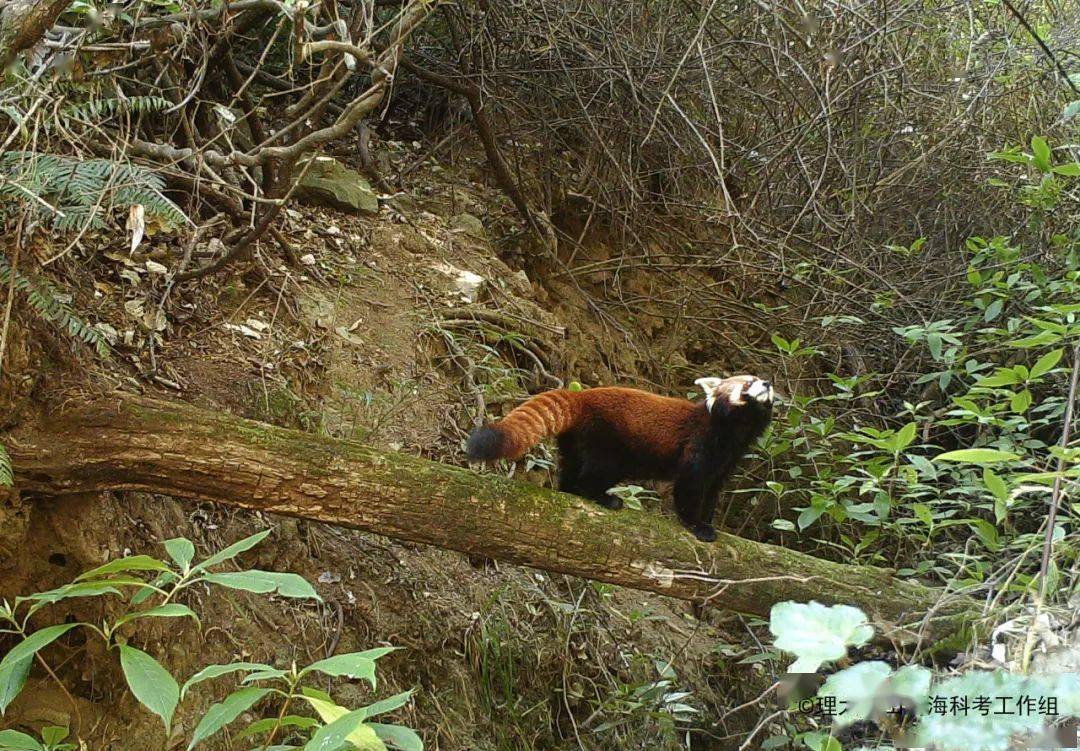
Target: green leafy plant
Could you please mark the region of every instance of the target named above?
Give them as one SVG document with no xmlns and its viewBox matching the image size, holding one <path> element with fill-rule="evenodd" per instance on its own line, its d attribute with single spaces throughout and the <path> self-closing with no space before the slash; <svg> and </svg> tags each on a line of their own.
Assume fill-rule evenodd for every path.
<svg viewBox="0 0 1080 751">
<path fill-rule="evenodd" d="M 0 207 L 7 203 L 39 220 L 47 220 L 55 230 L 63 232 L 90 227 L 105 227 L 105 217 L 114 209 L 140 205 L 144 207 L 147 218 L 159 221 L 165 228 L 176 228 L 189 222 L 188 217 L 164 193 L 165 184 L 162 176 L 144 167 L 105 159 L 82 160 L 63 155 L 21 151 L 0 152 Z"/>
<path fill-rule="evenodd" d="M 999 697 L 1047 704 L 1053 700 L 1058 718 L 1080 716 L 1080 674 L 1019 675 L 1005 671 L 972 670 L 957 676 L 936 676 L 932 670 L 915 664 L 894 668 L 882 661 L 864 661 L 845 668 L 829 676 L 817 693 L 817 700 L 832 700 L 829 704 L 843 709 L 830 717 L 834 729 L 841 729 L 859 722 L 872 722 L 892 732 L 895 740 L 914 739 L 915 745 L 949 751 L 1006 751 L 1018 738 L 1038 739 L 1044 729 L 1045 717 L 1036 712 L 1000 714 L 975 710 L 962 712 L 934 711 L 943 705 L 976 708 L 981 697 L 999 701 Z M 794 665 L 815 671 L 826 659 L 834 661 L 845 658 L 848 646 L 859 646 L 870 639 L 874 631 L 859 608 L 787 602 L 772 607 L 770 629 L 777 638 L 774 646 L 797 657 Z M 828 732 L 814 731 L 799 734 L 800 743 L 811 749 L 840 749 L 839 741 Z M 902 727 L 896 721 L 898 707 L 913 719 Z M 914 733 L 910 736 L 910 724 L 915 722 Z"/>
<path fill-rule="evenodd" d="M 805 604 L 784 601 L 773 606 L 770 613 L 770 630 L 774 636 L 776 648 L 797 655 L 796 661 L 787 668 L 792 673 L 815 672 L 823 663 L 837 660 L 845 656 L 849 646 L 861 646 L 867 643 L 872 636 L 873 630 L 862 611 L 857 608 L 846 606 L 836 606 L 828 607 L 816 602 Z"/>
<path fill-rule="evenodd" d="M 107 357 L 109 353 L 109 345 L 103 334 L 79 318 L 62 299 L 62 295 L 47 280 L 26 275 L 11 266 L 6 257 L 0 253 L 0 285 L 10 285 L 25 296 L 30 306 L 38 316 L 65 333 L 93 347 L 101 357 Z"/>
<path fill-rule="evenodd" d="M 659 506 L 660 499 L 656 492 L 641 486 L 635 485 L 620 485 L 609 489 L 607 493 L 621 500 L 627 508 L 635 510 L 643 510 L 645 502 Z"/>
<path fill-rule="evenodd" d="M 0 716 L 21 692 L 35 660 L 47 667 L 40 651 L 74 629 L 83 629 L 101 638 L 110 651 L 115 650 L 130 691 L 145 708 L 159 717 L 168 735 L 178 706 L 198 684 L 227 675 L 241 676 L 240 686 L 206 711 L 187 742 L 189 751 L 220 732 L 261 701 L 276 701 L 281 707 L 274 716 L 252 722 L 236 736 L 264 749 L 288 736 L 306 740 L 304 749 L 357 748 L 372 751 L 394 748 L 404 751 L 422 751 L 423 744 L 415 732 L 405 727 L 368 722 L 372 718 L 404 706 L 413 695 L 410 690 L 357 709 L 344 708 L 312 684 L 317 675 L 365 680 L 376 690 L 376 661 L 396 648 L 384 647 L 329 657 L 306 666 L 282 668 L 252 661 L 207 666 L 181 684 L 155 657 L 129 643 L 143 620 L 153 618 L 190 618 L 198 622 L 197 614 L 176 599 L 189 587 L 210 585 L 289 598 L 320 599 L 312 586 L 298 574 L 260 570 L 214 571 L 267 538 L 269 529 L 243 539 L 196 563 L 194 545 L 187 538 L 165 540 L 167 560 L 139 554 L 117 559 L 79 575 L 70 585 L 0 603 L 0 633 L 17 636 L 19 640 L 0 661 Z M 131 593 L 124 613 L 100 623 L 72 622 L 31 630 L 29 619 L 48 605 L 74 598 L 120 595 L 123 590 Z M 75 747 L 65 743 L 67 728 L 47 728 L 40 740 L 12 730 L 0 735 L 0 748 L 61 750 Z M 294 705 L 309 710 L 312 717 L 287 713 Z M 278 743 L 276 749 L 299 748 Z"/>
</svg>

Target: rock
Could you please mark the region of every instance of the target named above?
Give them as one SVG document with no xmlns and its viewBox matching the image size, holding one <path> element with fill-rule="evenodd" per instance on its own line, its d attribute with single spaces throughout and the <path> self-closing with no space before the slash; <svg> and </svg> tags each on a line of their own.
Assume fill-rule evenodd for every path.
<svg viewBox="0 0 1080 751">
<path fill-rule="evenodd" d="M 467 213 L 462 213 L 454 216 L 449 220 L 449 226 L 451 231 L 460 233 L 482 239 L 486 238 L 486 231 L 481 220 L 475 216 Z"/>
<path fill-rule="evenodd" d="M 378 197 L 366 179 L 355 171 L 350 169 L 331 157 L 315 156 L 311 165 L 295 190 L 294 195 L 300 201 L 314 205 L 327 206 L 356 213 L 376 214 L 379 209 Z M 302 171 L 308 162 L 304 161 L 297 165 L 297 169 Z"/>
<path fill-rule="evenodd" d="M 450 264 L 441 261 L 433 264 L 433 268 L 453 279 L 455 289 L 464 301 L 471 303 L 476 301 L 480 289 L 485 281 L 484 277 L 467 270 L 460 269 Z"/>
</svg>

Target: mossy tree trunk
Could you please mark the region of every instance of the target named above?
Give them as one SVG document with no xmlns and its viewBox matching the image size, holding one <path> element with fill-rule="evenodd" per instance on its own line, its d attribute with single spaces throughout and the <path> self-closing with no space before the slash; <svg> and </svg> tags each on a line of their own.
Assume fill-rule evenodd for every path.
<svg viewBox="0 0 1080 751">
<path fill-rule="evenodd" d="M 379 534 L 643 590 L 766 617 L 773 603 L 787 600 L 850 604 L 862 608 L 889 639 L 905 643 L 948 635 L 977 615 L 969 599 L 941 600 L 941 592 L 898 578 L 889 569 L 839 564 L 778 547 L 722 534 L 714 544 L 701 543 L 671 519 L 627 510 L 611 512 L 576 497 L 379 448 L 297 432 L 183 404 L 117 395 L 68 411 L 32 429 L 26 428 L 4 438 L 13 459 L 17 488 L 24 492 L 58 495 L 113 490 L 141 490 L 254 509 L 370 531 Z"/>
</svg>

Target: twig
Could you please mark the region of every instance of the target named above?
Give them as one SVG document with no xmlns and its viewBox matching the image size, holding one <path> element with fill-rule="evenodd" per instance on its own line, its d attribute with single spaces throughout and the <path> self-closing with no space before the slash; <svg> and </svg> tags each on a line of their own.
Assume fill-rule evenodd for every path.
<svg viewBox="0 0 1080 751">
<path fill-rule="evenodd" d="M 1062 436 L 1060 445 L 1063 451 L 1058 460 L 1052 491 L 1040 571 L 1040 579 L 1039 596 L 1041 600 L 1045 598 L 1047 582 L 1053 544 L 1054 526 L 1060 503 L 1061 488 L 1065 462 L 1065 454 L 1069 445 L 1078 385 L 1080 378 L 1080 343 L 1073 350 L 1073 362 L 1071 378 Z"/>
<path fill-rule="evenodd" d="M 1062 78 L 1075 94 L 1080 95 L 1080 88 L 1073 82 L 1071 77 L 1059 60 L 1043 39 L 1029 23 L 1025 17 L 1013 4 L 1010 0 L 1003 0 L 1004 4 L 1014 16 L 1025 30 L 1032 37 L 1060 74 Z"/>
</svg>

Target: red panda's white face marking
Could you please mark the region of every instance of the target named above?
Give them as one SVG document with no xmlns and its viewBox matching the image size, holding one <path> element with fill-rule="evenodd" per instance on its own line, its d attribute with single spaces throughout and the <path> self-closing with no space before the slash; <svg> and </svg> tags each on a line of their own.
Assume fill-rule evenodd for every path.
<svg viewBox="0 0 1080 751">
<path fill-rule="evenodd" d="M 713 377 L 698 378 L 694 383 L 701 387 L 705 393 L 707 410 L 711 412 L 717 401 L 721 400 L 732 406 L 740 406 L 750 401 L 768 405 L 773 399 L 774 395 L 773 388 L 769 382 L 751 375 L 741 375 L 724 379 Z"/>
</svg>

